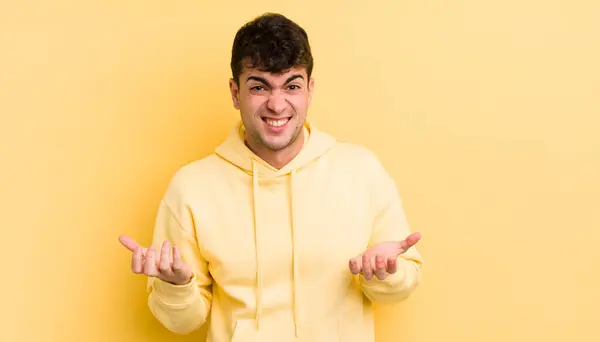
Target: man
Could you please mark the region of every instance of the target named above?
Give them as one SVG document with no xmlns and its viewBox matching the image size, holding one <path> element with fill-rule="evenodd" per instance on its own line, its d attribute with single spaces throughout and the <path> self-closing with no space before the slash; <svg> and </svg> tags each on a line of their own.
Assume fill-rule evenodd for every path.
<svg viewBox="0 0 600 342">
<path fill-rule="evenodd" d="M 159 207 L 152 246 L 146 250 L 126 235 L 119 238 L 132 253 L 132 272 L 148 276 L 149 306 L 155 317 L 171 331 L 184 334 L 201 327 L 211 315 L 207 341 L 311 341 L 347 341 L 366 342 L 374 340 L 372 302 L 390 303 L 406 299 L 420 282 L 422 259 L 413 246 L 421 237 L 418 233 L 410 233 L 393 181 L 373 154 L 360 146 L 339 142 L 305 120 L 314 88 L 312 55 L 306 31 L 282 15 L 266 14 L 245 25 L 236 34 L 232 50 L 230 90 L 234 106 L 241 112 L 241 121 L 212 155 L 184 166 L 174 176 Z"/>
</svg>

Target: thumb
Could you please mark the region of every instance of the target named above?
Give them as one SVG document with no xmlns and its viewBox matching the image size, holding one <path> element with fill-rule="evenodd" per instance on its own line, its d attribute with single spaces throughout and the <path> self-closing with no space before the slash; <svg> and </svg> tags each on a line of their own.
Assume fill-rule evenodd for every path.
<svg viewBox="0 0 600 342">
<path fill-rule="evenodd" d="M 410 234 L 406 239 L 400 242 L 400 247 L 403 253 L 416 244 L 421 238 L 421 234 L 417 232 Z"/>
<path fill-rule="evenodd" d="M 139 247 L 139 245 L 135 240 L 130 237 L 125 235 L 120 235 L 119 238 L 120 243 L 128 249 L 133 252 Z"/>
</svg>

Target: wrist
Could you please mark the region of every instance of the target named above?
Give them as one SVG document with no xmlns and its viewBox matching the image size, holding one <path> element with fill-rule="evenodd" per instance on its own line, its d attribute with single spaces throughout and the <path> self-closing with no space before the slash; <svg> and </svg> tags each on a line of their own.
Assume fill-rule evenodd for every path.
<svg viewBox="0 0 600 342">
<path fill-rule="evenodd" d="M 168 282 L 171 284 L 177 286 L 185 286 L 190 284 L 194 278 L 194 274 L 192 274 L 185 280 L 172 282 Z"/>
<path fill-rule="evenodd" d="M 182 279 L 167 279 L 160 277 L 158 277 L 158 279 L 169 285 L 177 287 L 186 286 L 190 284 L 193 281 L 194 277 L 194 273 L 192 273 L 188 278 Z"/>
</svg>

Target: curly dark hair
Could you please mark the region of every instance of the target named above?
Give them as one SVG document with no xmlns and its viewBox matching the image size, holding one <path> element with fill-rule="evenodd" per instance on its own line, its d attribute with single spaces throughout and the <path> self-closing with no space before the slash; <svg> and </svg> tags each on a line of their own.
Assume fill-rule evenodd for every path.
<svg viewBox="0 0 600 342">
<path fill-rule="evenodd" d="M 313 59 L 306 31 L 296 23 L 281 14 L 273 13 L 266 13 L 245 24 L 237 31 L 233 44 L 231 60 L 231 68 L 234 81 L 239 85 L 239 77 L 245 68 L 255 68 L 264 72 L 277 73 L 283 73 L 295 67 L 305 67 L 309 79 L 313 69 Z"/>
</svg>

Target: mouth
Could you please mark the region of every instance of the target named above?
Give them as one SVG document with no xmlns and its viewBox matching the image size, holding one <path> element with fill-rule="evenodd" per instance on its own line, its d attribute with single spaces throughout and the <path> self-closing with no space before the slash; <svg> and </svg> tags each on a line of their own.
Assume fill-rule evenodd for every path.
<svg viewBox="0 0 600 342">
<path fill-rule="evenodd" d="M 273 130 L 279 130 L 283 129 L 290 120 L 291 118 L 272 119 L 272 118 L 263 117 L 262 119 L 267 125 L 267 126 Z"/>
</svg>

